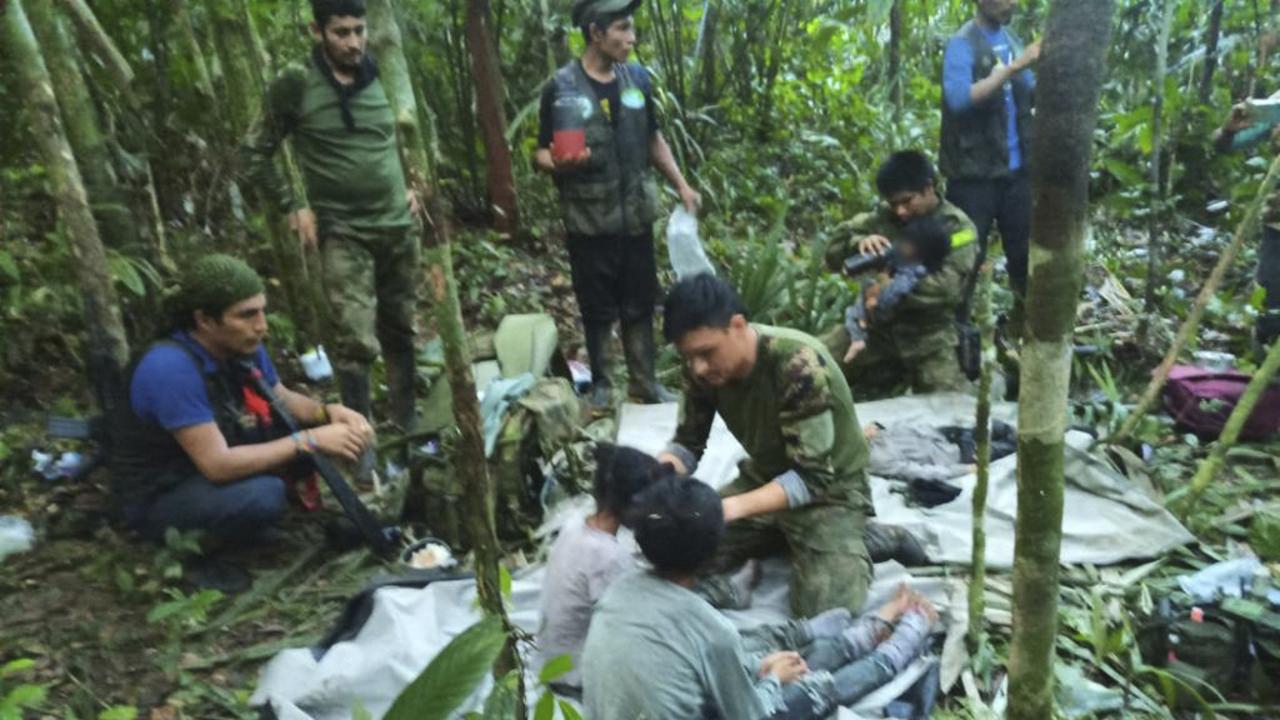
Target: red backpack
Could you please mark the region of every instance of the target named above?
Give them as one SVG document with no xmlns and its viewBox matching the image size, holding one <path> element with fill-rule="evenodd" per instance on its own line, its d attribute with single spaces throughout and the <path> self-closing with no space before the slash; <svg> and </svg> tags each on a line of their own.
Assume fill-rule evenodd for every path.
<svg viewBox="0 0 1280 720">
<path fill-rule="evenodd" d="M 1163 401 L 1166 409 L 1180 429 L 1192 432 L 1202 439 L 1216 439 L 1251 379 L 1249 375 L 1234 371 L 1207 370 L 1199 367 L 1178 365 L 1172 368 L 1163 391 Z M 1240 439 L 1248 441 L 1262 440 L 1280 433 L 1280 385 L 1272 384 L 1259 399 L 1240 434 Z"/>
</svg>

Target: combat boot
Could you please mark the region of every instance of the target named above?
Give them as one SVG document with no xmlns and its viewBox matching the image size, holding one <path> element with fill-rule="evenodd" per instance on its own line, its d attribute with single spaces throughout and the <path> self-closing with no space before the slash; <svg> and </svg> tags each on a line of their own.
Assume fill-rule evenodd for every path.
<svg viewBox="0 0 1280 720">
<path fill-rule="evenodd" d="M 371 412 L 371 394 L 369 369 L 367 365 L 356 366 L 338 369 L 336 373 L 342 404 L 359 413 L 372 423 Z M 375 450 L 371 447 L 363 452 L 357 461 L 355 469 L 355 479 L 360 485 L 368 486 L 374 483 Z"/>
<path fill-rule="evenodd" d="M 592 378 L 592 388 L 588 398 L 588 404 L 593 414 L 599 414 L 608 410 L 612 400 L 612 386 L 609 374 L 610 359 L 609 354 L 609 344 L 612 327 L 612 322 L 584 322 L 584 340 L 588 354 Z"/>
<path fill-rule="evenodd" d="M 910 533 L 900 526 L 868 522 L 864 535 L 864 541 L 873 564 L 894 559 L 905 567 L 915 567 L 929 564 L 928 557 L 918 540 Z"/>
<path fill-rule="evenodd" d="M 390 419 L 403 434 L 411 434 L 416 429 L 417 419 L 416 396 L 416 356 L 411 347 L 409 350 L 384 353 Z"/>
<path fill-rule="evenodd" d="M 646 404 L 677 402 L 679 397 L 663 386 L 656 380 L 655 363 L 656 348 L 653 333 L 652 318 L 623 323 L 623 341 L 628 374 L 628 394 L 631 399 Z"/>
<path fill-rule="evenodd" d="M 1265 309 L 1258 317 L 1256 321 L 1254 336 L 1254 356 L 1257 363 L 1261 364 L 1267 355 L 1270 348 L 1280 337 L 1280 308 Z"/>
</svg>

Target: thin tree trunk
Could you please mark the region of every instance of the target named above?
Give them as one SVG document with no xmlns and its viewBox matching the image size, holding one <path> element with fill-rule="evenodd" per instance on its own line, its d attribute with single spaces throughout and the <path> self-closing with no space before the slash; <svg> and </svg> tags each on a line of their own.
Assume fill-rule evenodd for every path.
<svg viewBox="0 0 1280 720">
<path fill-rule="evenodd" d="M 464 492 L 465 526 L 473 547 L 477 590 L 481 607 L 485 613 L 501 618 L 511 638 L 513 627 L 505 609 L 501 588 L 500 545 L 497 537 L 495 515 L 495 489 L 488 472 L 479 404 L 471 368 L 470 346 L 463 322 L 451 257 L 449 210 L 442 196 L 437 195 L 433 201 L 431 217 L 433 245 L 428 252 L 427 272 L 437 330 L 442 340 L 447 375 L 452 396 L 454 418 L 459 433 L 450 468 L 457 475 Z M 523 671 L 519 673 L 517 720 L 526 718 Z M 516 667 L 519 660 L 513 644 L 509 639 L 506 665 Z"/>
<path fill-rule="evenodd" d="M 1157 278 L 1161 260 L 1160 228 L 1163 217 L 1164 201 L 1161 178 L 1161 163 L 1164 123 L 1163 118 L 1165 77 L 1167 73 L 1168 48 L 1176 0 L 1162 0 L 1160 33 L 1157 39 L 1151 131 L 1152 147 L 1149 174 L 1152 198 L 1152 205 L 1148 220 L 1147 276 L 1144 297 L 1144 312 L 1143 329 L 1138 335 L 1145 338 L 1151 314 L 1155 311 L 1156 291 L 1159 284 L 1163 284 L 1163 278 Z"/>
<path fill-rule="evenodd" d="M 10 55 L 34 141 L 44 162 L 57 209 L 71 250 L 73 270 L 82 291 L 89 339 L 90 371 L 102 399 L 110 397 L 107 384 L 117 382 L 129 356 L 129 348 L 107 262 L 107 257 L 91 212 L 81 175 L 61 122 L 58 105 L 48 71 L 20 0 L 9 0 L 3 8 L 3 41 L 0 45 Z"/>
<path fill-rule="evenodd" d="M 991 421 L 990 417 L 992 374 L 995 361 L 994 329 L 995 325 L 991 301 L 993 272 L 990 263 L 984 263 L 980 271 L 975 302 L 975 314 L 981 334 L 982 355 L 975 423 L 976 463 L 976 479 L 972 500 L 972 548 L 971 573 L 968 597 L 969 619 L 967 636 L 971 653 L 977 654 L 985 643 L 985 516 L 989 479 Z"/>
<path fill-rule="evenodd" d="M 894 0 L 890 12 L 890 35 L 888 76 L 889 84 L 889 95 L 896 117 L 900 117 L 903 107 L 903 98 L 901 60 L 901 51 L 903 31 L 903 0 Z"/>
<path fill-rule="evenodd" d="M 128 203 L 112 167 L 110 152 L 98 118 L 98 113 L 85 81 L 85 73 L 76 61 L 77 53 L 54 6 L 47 2 L 37 2 L 30 5 L 28 16 L 40 44 L 60 110 L 67 138 L 73 149 L 98 224 L 106 244 L 120 249 L 137 241 L 138 235 Z"/>
<path fill-rule="evenodd" d="M 1167 379 L 1169 373 L 1189 339 L 1195 335 L 1206 307 L 1217 291 L 1247 238 L 1255 237 L 1260 227 L 1261 217 L 1267 200 L 1280 182 L 1280 155 L 1273 162 L 1245 216 L 1235 230 L 1232 240 L 1219 255 L 1218 261 L 1195 300 L 1165 356 L 1139 400 L 1119 430 L 1107 442 L 1115 442 L 1131 436 L 1145 415 L 1154 404 Z"/>
<path fill-rule="evenodd" d="M 1236 443 L 1242 430 L 1252 414 L 1257 402 L 1268 388 L 1280 367 L 1280 340 L 1276 340 L 1272 345 L 1263 363 L 1254 374 L 1232 411 L 1209 455 L 1202 461 L 1190 485 L 1188 496 L 1177 504 L 1184 510 L 1180 514 L 1186 517 L 1197 499 L 1217 476 L 1223 465 L 1227 453 Z"/>
<path fill-rule="evenodd" d="M 503 106 L 503 83 L 489 27 L 489 0 L 467 0 L 466 35 L 471 58 L 475 93 L 477 118 L 485 148 L 487 194 L 496 229 L 507 235 L 514 235 L 519 227 L 516 192 L 511 152 L 506 140 L 506 121 Z"/>
<path fill-rule="evenodd" d="M 191 64 L 192 72 L 192 81 L 197 91 L 208 104 L 205 108 L 212 113 L 216 113 L 218 109 L 214 102 L 215 94 L 210 73 L 203 50 L 196 34 L 186 0 L 170 0 L 170 12 L 177 29 L 181 50 Z"/>
<path fill-rule="evenodd" d="M 1059 568 L 1064 485 L 1064 437 L 1067 422 L 1073 324 L 1083 282 L 1084 238 L 1087 230 L 1089 165 L 1105 58 L 1113 16 L 1114 0 L 1054 0 L 1050 5 L 1041 58 L 1032 179 L 1034 203 L 1019 409 L 1017 512 L 1013 577 L 1013 628 L 1009 658 L 1010 720 L 1043 720 L 1052 716 L 1052 666 L 1058 618 Z"/>
<path fill-rule="evenodd" d="M 224 87 L 223 97 L 229 109 L 229 138 L 241 138 L 247 133 L 260 108 L 261 98 L 261 62 L 255 62 L 248 38 L 248 30 L 245 26 L 246 19 L 236 6 L 223 0 L 208 0 L 207 7 L 214 26 L 217 43 L 217 51 L 223 69 Z"/>
<path fill-rule="evenodd" d="M 396 129 L 409 187 L 420 193 L 425 201 L 433 192 L 434 170 L 418 120 L 418 104 L 402 44 L 402 35 L 397 21 L 394 0 L 368 0 L 369 39 L 370 48 L 378 59 L 381 79 L 395 116 Z"/>
<path fill-rule="evenodd" d="M 717 34 L 720 16 L 720 0 L 705 0 L 703 26 L 699 42 L 699 77 L 700 89 L 698 99 L 698 105 L 706 105 L 714 103 L 717 98 L 717 60 L 719 56 L 717 49 Z"/>
<path fill-rule="evenodd" d="M 113 41 L 102 27 L 94 13 L 84 0 L 59 0 L 69 16 L 76 25 L 82 39 L 98 57 L 118 89 L 125 93 L 132 93 L 135 73 Z"/>
<path fill-rule="evenodd" d="M 1200 104 L 1209 104 L 1212 95 L 1213 85 L 1213 79 L 1218 63 L 1218 50 L 1225 0 L 1216 0 L 1213 5 L 1205 35 L 1205 54 L 1200 82 L 1198 95 Z"/>
</svg>

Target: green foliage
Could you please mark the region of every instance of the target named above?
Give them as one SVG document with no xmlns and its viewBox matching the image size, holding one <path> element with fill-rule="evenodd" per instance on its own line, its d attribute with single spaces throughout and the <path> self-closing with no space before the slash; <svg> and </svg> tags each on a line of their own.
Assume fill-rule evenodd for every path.
<svg viewBox="0 0 1280 720">
<path fill-rule="evenodd" d="M 506 642 L 506 635 L 500 620 L 493 617 L 486 617 L 453 639 L 397 698 L 385 716 L 386 720 L 445 720 L 472 694 L 488 674 Z"/>
<path fill-rule="evenodd" d="M 45 702 L 48 686 L 40 683 L 18 683 L 10 686 L 11 678 L 25 674 L 35 668 L 35 662 L 27 658 L 19 658 L 0 666 L 0 720 L 23 720 L 24 710 L 39 707 Z"/>
</svg>

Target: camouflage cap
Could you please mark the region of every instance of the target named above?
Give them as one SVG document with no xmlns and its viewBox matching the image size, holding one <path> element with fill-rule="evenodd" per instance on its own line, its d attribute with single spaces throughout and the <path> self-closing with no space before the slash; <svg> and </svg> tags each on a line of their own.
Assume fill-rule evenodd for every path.
<svg viewBox="0 0 1280 720">
<path fill-rule="evenodd" d="M 603 18 L 623 14 L 632 14 L 640 4 L 642 0 L 576 0 L 572 7 L 571 15 L 574 26 L 579 27 L 585 26 Z"/>
</svg>

